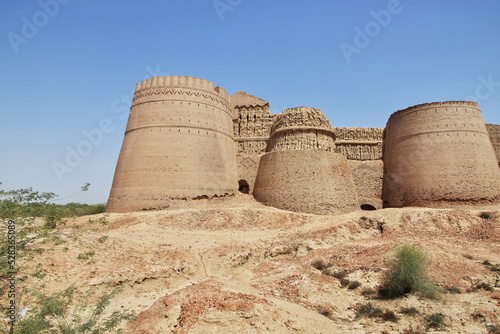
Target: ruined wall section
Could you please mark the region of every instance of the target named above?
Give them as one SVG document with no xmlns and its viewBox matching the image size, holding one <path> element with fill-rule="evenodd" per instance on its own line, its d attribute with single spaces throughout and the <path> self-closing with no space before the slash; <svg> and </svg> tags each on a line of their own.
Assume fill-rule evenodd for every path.
<svg viewBox="0 0 500 334">
<path fill-rule="evenodd" d="M 382 159 L 383 128 L 370 128 L 348 127 L 334 127 L 333 130 L 336 135 L 336 139 L 335 143 L 337 148 L 337 152 L 346 156 L 348 160 L 368 161 Z"/>
<path fill-rule="evenodd" d="M 233 136 L 232 115 L 227 92 L 221 87 L 215 88 L 212 82 L 198 78 L 179 76 L 148 78 L 137 85 L 107 207 L 107 212 L 121 212 L 164 208 L 169 207 L 171 201 L 198 198 L 210 198 L 216 196 L 233 195 L 237 190 L 236 165 Z"/>
<path fill-rule="evenodd" d="M 479 204 L 497 202 L 500 198 L 500 172 L 493 148 L 477 102 L 458 102 L 443 102 L 422 104 L 399 111 L 390 116 L 387 124 L 384 157 L 384 185 L 383 194 L 384 206 L 389 207 L 420 206 L 441 207 L 468 204 Z"/>
<path fill-rule="evenodd" d="M 269 103 L 245 92 L 240 92 L 233 94 L 230 98 L 231 106 L 233 114 L 233 132 L 236 148 L 237 171 L 240 189 L 246 187 L 249 194 L 253 192 L 255 180 L 261 156 L 265 153 L 269 139 L 272 124 L 275 115 L 269 111 Z"/>
<path fill-rule="evenodd" d="M 487 129 L 494 149 L 495 149 L 497 160 L 500 167 L 500 125 L 490 124 L 486 124 Z"/>
<path fill-rule="evenodd" d="M 275 115 L 269 111 L 269 103 L 245 92 L 239 92 L 231 95 L 231 104 L 233 112 L 233 128 L 234 138 L 237 145 L 237 154 L 253 155 L 257 155 L 265 153 L 268 141 L 270 136 L 272 123 Z"/>
</svg>

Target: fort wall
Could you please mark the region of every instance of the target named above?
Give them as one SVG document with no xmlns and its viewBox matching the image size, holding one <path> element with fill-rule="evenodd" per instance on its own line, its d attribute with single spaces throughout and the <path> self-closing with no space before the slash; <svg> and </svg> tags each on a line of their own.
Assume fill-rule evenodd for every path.
<svg viewBox="0 0 500 334">
<path fill-rule="evenodd" d="M 107 212 L 118 212 L 164 208 L 169 206 L 170 201 L 198 198 L 231 195 L 237 191 L 237 178 L 233 134 L 232 113 L 227 92 L 221 87 L 215 88 L 212 82 L 192 77 L 171 76 L 150 78 L 137 85 L 108 203 Z"/>
<path fill-rule="evenodd" d="M 472 204 L 494 202 L 500 198 L 500 172 L 484 121 L 477 102 L 443 102 L 422 104 L 405 109 L 392 114 L 387 123 L 384 156 L 384 179 L 383 194 L 384 206 L 389 207 L 418 206 L 445 207 L 455 204 Z"/>
<path fill-rule="evenodd" d="M 499 168 L 500 166 L 500 125 L 490 124 L 486 124 L 487 129 L 494 149 L 495 149 L 497 160 L 499 164 Z"/>
<path fill-rule="evenodd" d="M 382 160 L 378 159 L 379 160 L 366 161 L 352 160 L 348 160 L 348 164 L 349 164 L 359 201 L 359 206 L 363 209 L 381 209 L 383 206 L 382 198 L 383 182 L 383 176 L 384 164 Z"/>
<path fill-rule="evenodd" d="M 236 157 L 239 188 L 240 192 L 251 194 L 253 191 L 258 168 L 261 156 L 266 152 L 271 130 L 272 123 L 275 115 L 269 111 L 269 103 L 245 92 L 239 92 L 230 96 L 231 107 L 233 114 L 233 132 L 236 148 L 237 155 Z"/>
<path fill-rule="evenodd" d="M 382 159 L 383 128 L 365 128 L 353 127 L 349 128 L 343 127 L 334 127 L 333 130 L 336 135 L 336 141 L 335 141 L 337 152 L 343 154 L 350 160 L 369 161 Z"/>
<path fill-rule="evenodd" d="M 354 184 L 347 159 L 342 155 L 334 152 L 335 146 L 335 136 L 326 117 L 318 109 L 302 107 L 286 109 L 276 116 L 273 125 L 267 153 L 261 157 L 253 194 L 257 200 L 267 205 L 290 211 L 318 214 L 332 214 L 357 210 L 359 206 Z"/>
</svg>

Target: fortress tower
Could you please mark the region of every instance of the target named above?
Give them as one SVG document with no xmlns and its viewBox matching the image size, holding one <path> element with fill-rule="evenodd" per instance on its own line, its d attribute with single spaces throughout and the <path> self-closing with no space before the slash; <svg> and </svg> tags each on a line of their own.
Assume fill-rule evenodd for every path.
<svg viewBox="0 0 500 334">
<path fill-rule="evenodd" d="M 487 130 L 488 130 L 493 147 L 495 150 L 497 159 L 500 167 L 500 125 L 490 124 L 486 124 Z"/>
<path fill-rule="evenodd" d="M 384 177 L 383 198 L 385 207 L 423 206 L 438 207 L 448 207 L 454 204 L 479 204 L 497 201 L 500 199 L 500 172 L 489 136 L 477 103 L 464 101 L 423 104 L 395 112 L 388 120 L 384 147 Z"/>
<path fill-rule="evenodd" d="M 359 205 L 355 187 L 347 160 L 344 156 L 335 152 L 335 136 L 327 119 L 318 109 L 301 107 L 284 110 L 275 117 L 266 154 L 261 158 L 253 194 L 257 200 L 267 205 L 290 211 L 320 214 L 328 214 L 352 211 L 359 209 Z"/>
<path fill-rule="evenodd" d="M 221 87 L 214 88 L 214 83 L 202 79 L 182 76 L 168 76 L 147 79 L 137 85 L 107 207 L 107 212 L 122 212 L 139 210 L 158 209 L 169 207 L 172 201 L 214 197 L 234 194 L 237 189 L 236 163 L 233 136 L 233 120 L 228 93 Z"/>
</svg>

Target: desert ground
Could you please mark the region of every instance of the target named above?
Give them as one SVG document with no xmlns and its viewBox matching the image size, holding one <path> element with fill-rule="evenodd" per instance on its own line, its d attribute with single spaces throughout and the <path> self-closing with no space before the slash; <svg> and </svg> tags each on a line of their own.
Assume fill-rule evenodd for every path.
<svg viewBox="0 0 500 334">
<path fill-rule="evenodd" d="M 106 310 L 107 315 L 115 311 L 134 312 L 136 319 L 120 326 L 129 333 L 423 333 L 426 329 L 425 315 L 443 313 L 445 326 L 439 329 L 429 328 L 428 332 L 453 333 L 488 333 L 487 325 L 500 323 L 500 290 L 495 265 L 500 263 L 500 205 L 470 209 L 443 209 L 413 208 L 361 211 L 335 216 L 324 216 L 295 213 L 264 206 L 248 195 L 239 194 L 233 198 L 193 201 L 188 204 L 193 208 L 105 214 L 67 219 L 66 224 L 59 224 L 51 234 L 56 237 L 32 245 L 42 250 L 29 261 L 24 261 L 18 274 L 23 279 L 18 289 L 25 291 L 22 304 L 29 305 L 31 301 L 30 291 L 54 293 L 72 286 L 83 292 L 95 289 L 93 296 L 110 289 L 121 288 Z M 388 260 L 396 246 L 406 242 L 417 244 L 428 256 L 428 273 L 442 291 L 437 299 L 428 299 L 412 293 L 389 301 L 372 293 L 380 284 Z M 384 310 L 393 311 L 397 319 L 356 317 L 356 310 L 368 301 Z M 350 282 L 358 281 L 361 285 L 353 289 L 341 286 L 341 280 L 329 274 L 342 271 Z M 319 260 L 330 265 L 325 272 L 313 266 Z M 419 311 L 414 315 L 401 314 L 401 309 L 412 307 Z M 476 288 L 480 285 L 492 287 L 491 291 Z M 92 297 L 86 303 L 93 304 Z"/>
</svg>

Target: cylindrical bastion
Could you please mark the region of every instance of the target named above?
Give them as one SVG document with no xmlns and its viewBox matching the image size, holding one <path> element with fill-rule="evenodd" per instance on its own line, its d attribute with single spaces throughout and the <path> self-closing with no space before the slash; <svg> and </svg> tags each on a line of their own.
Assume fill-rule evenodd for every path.
<svg viewBox="0 0 500 334">
<path fill-rule="evenodd" d="M 427 103 L 411 107 L 392 114 L 387 123 L 384 146 L 384 175 L 383 198 L 385 207 L 425 206 L 434 207 L 446 207 L 465 204 L 484 204 L 498 201 L 500 197 L 500 173 L 493 148 L 478 104 L 473 102 L 458 101 L 452 102 Z"/>
<path fill-rule="evenodd" d="M 334 153 L 335 143 L 335 136 L 327 119 L 318 109 L 301 107 L 285 110 L 277 115 L 273 124 L 267 153 L 261 158 L 253 194 L 257 200 L 267 205 L 286 210 L 316 214 L 333 214 L 357 210 L 359 206 L 356 194 L 356 190 L 347 160 L 343 155 Z"/>
<path fill-rule="evenodd" d="M 146 79 L 137 85 L 123 142 L 107 206 L 107 212 L 122 212 L 166 208 L 174 200 L 186 200 L 234 194 L 238 189 L 232 123 L 232 115 L 227 92 L 221 87 L 215 88 L 213 83 L 202 79 L 184 76 L 169 76 Z"/>
</svg>

